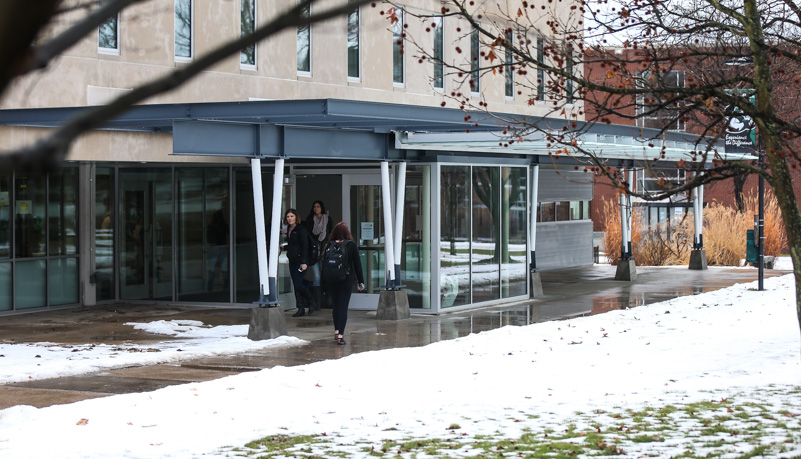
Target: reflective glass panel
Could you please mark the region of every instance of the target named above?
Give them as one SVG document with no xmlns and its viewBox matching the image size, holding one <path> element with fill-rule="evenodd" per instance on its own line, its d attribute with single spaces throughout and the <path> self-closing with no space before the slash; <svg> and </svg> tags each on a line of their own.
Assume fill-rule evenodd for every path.
<svg viewBox="0 0 801 459">
<path fill-rule="evenodd" d="M 442 16 L 432 16 L 432 21 L 435 26 L 433 30 L 434 34 L 434 64 L 434 79 L 433 83 L 435 88 L 444 88 L 444 36 L 443 25 L 444 21 Z"/>
<path fill-rule="evenodd" d="M 175 0 L 174 34 L 175 36 L 175 57 L 192 58 L 192 0 Z"/>
<path fill-rule="evenodd" d="M 431 280 L 430 270 L 431 262 L 431 250 L 430 219 L 431 213 L 430 166 L 411 166 L 407 168 L 404 207 L 403 230 L 403 247 L 401 264 L 402 274 L 402 279 L 407 288 L 410 308 L 431 308 L 430 300 Z"/>
<path fill-rule="evenodd" d="M 15 224 L 14 228 L 15 234 L 15 253 L 18 258 L 41 256 L 46 255 L 45 247 L 46 243 L 45 226 L 46 181 L 45 176 L 17 173 L 15 183 Z"/>
<path fill-rule="evenodd" d="M 396 10 L 398 20 L 392 24 L 393 38 L 393 82 L 399 84 L 403 84 L 404 82 L 405 71 L 404 66 L 404 37 L 403 39 L 404 11 L 398 8 Z"/>
<path fill-rule="evenodd" d="M 348 46 L 348 77 L 353 78 L 360 78 L 360 64 L 359 60 L 360 52 L 360 40 L 359 31 L 360 27 L 359 22 L 359 9 L 358 7 L 348 14 L 348 20 L 347 40 Z"/>
<path fill-rule="evenodd" d="M 241 24 L 241 36 L 243 37 L 252 34 L 255 29 L 255 0 L 241 0 Z M 256 49 L 255 44 L 243 48 L 240 52 L 240 64 L 247 65 L 255 66 L 256 62 Z"/>
<path fill-rule="evenodd" d="M 204 301 L 230 302 L 230 264 L 229 259 L 230 243 L 230 207 L 228 169 L 204 169 L 204 201 L 205 206 L 204 213 L 206 233 L 206 237 L 204 250 L 206 254 L 205 266 L 207 294 Z"/>
<path fill-rule="evenodd" d="M 373 185 L 351 185 L 350 192 L 352 219 L 350 225 L 351 233 L 359 248 L 365 280 L 366 293 L 376 293 L 386 285 L 385 260 L 384 255 L 385 237 L 383 216 L 382 195 L 381 186 Z"/>
<path fill-rule="evenodd" d="M 47 290 L 46 283 L 46 261 L 43 259 L 20 262 L 16 263 L 15 289 L 16 303 L 15 309 L 21 309 L 42 307 L 46 306 L 46 294 Z"/>
<path fill-rule="evenodd" d="M 526 249 L 528 225 L 526 214 L 527 205 L 526 168 L 509 168 L 505 167 L 500 170 L 503 183 L 501 226 L 502 230 L 501 247 L 502 258 L 501 263 L 501 273 L 502 295 L 505 298 L 523 295 L 527 292 L 527 256 Z"/>
<path fill-rule="evenodd" d="M 48 260 L 48 269 L 50 306 L 58 305 L 78 303 L 79 299 L 78 294 L 78 258 L 61 258 Z"/>
<path fill-rule="evenodd" d="M 98 42 L 99 48 L 111 49 L 118 50 L 118 17 L 109 18 L 109 19 L 99 27 Z"/>
<path fill-rule="evenodd" d="M 500 237 L 500 205 L 501 201 L 500 168 L 496 167 L 480 167 L 474 166 L 472 176 L 473 180 L 472 219 L 472 233 L 471 256 L 473 303 L 500 299 L 500 286 L 499 265 L 502 255 L 502 242 Z"/>
<path fill-rule="evenodd" d="M 238 303 L 251 303 L 259 300 L 259 284 L 258 259 L 251 169 L 237 167 L 234 171 L 234 213 L 232 230 L 234 234 L 235 247 L 234 252 L 234 267 L 235 271 L 234 282 L 234 301 Z M 272 202 L 272 177 L 263 173 L 262 178 L 264 193 L 265 211 L 271 211 L 271 206 L 267 204 Z M 270 214 L 266 213 L 265 218 L 267 227 L 266 234 L 269 239 L 269 222 Z M 270 192 L 269 198 L 265 193 Z"/>
<path fill-rule="evenodd" d="M 63 168 L 50 173 L 49 177 L 48 198 L 48 223 L 49 255 L 60 255 L 77 254 L 77 220 L 78 180 L 78 168 Z"/>
<path fill-rule="evenodd" d="M 479 72 L 480 64 L 480 40 L 478 28 L 472 28 L 470 35 L 471 63 L 471 73 L 470 80 L 471 92 L 477 93 L 480 92 L 480 70 Z"/>
<path fill-rule="evenodd" d="M 9 261 L 5 263 L 0 263 L 0 310 L 12 310 L 12 265 Z"/>
<path fill-rule="evenodd" d="M 470 279 L 470 201 L 471 197 L 470 170 L 469 166 L 442 166 L 440 171 L 440 201 L 441 205 L 440 214 L 440 300 L 442 308 L 469 304 L 471 300 Z"/>
<path fill-rule="evenodd" d="M 310 49 L 311 34 L 310 25 L 299 26 L 297 30 L 297 68 L 298 72 L 303 72 L 307 73 L 311 71 L 311 47 Z M 308 17 L 310 14 L 310 7 L 307 7 L 303 12 L 304 17 Z"/>
<path fill-rule="evenodd" d="M 178 286 L 178 300 L 184 300 L 203 297 L 207 289 L 204 251 L 205 247 L 205 223 L 203 183 L 203 170 L 199 168 L 183 168 L 176 171 L 177 201 L 177 220 Z"/>
<path fill-rule="evenodd" d="M 11 254 L 10 242 L 11 230 L 11 186 L 10 175 L 0 174 L 0 258 L 10 258 Z"/>
<path fill-rule="evenodd" d="M 95 178 L 95 209 L 94 220 L 95 242 L 95 281 L 96 299 L 100 301 L 113 299 L 115 294 L 114 289 L 114 193 L 113 170 L 109 168 L 97 168 Z"/>
</svg>

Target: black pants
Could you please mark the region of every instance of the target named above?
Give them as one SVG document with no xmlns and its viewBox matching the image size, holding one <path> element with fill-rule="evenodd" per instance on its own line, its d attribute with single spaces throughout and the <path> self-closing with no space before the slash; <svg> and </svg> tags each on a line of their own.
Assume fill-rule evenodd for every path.
<svg viewBox="0 0 801 459">
<path fill-rule="evenodd" d="M 337 283 L 326 283 L 325 287 L 327 294 L 331 300 L 333 309 L 333 318 L 335 331 L 338 331 L 339 334 L 344 334 L 347 319 L 349 302 L 351 297 L 353 285 L 351 279 Z"/>
</svg>

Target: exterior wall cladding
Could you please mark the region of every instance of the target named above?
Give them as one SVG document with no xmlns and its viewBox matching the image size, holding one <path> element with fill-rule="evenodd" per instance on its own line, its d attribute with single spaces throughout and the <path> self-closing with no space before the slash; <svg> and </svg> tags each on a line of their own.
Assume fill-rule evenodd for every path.
<svg viewBox="0 0 801 459">
<path fill-rule="evenodd" d="M 175 90 L 149 98 L 145 104 L 172 104 L 260 100 L 339 99 L 438 107 L 454 92 L 470 94 L 469 86 L 446 74 L 443 89 L 432 88 L 433 64 L 427 61 L 419 64 L 410 41 L 405 43 L 403 84 L 393 82 L 393 34 L 386 14 L 379 14 L 388 5 L 362 5 L 359 20 L 358 78 L 349 77 L 348 52 L 348 18 L 343 16 L 310 26 L 310 71 L 299 72 L 297 59 L 298 31 L 290 28 L 256 45 L 255 65 L 241 65 L 239 55 L 230 56 Z M 136 3 L 118 15 L 116 49 L 100 49 L 97 33 L 90 34 L 41 71 L 15 81 L 0 101 L 0 109 L 75 107 L 102 104 L 144 83 L 187 65 L 193 58 L 176 57 L 174 1 Z M 180 167 L 192 165 L 248 166 L 248 158 L 173 156 L 171 133 L 96 131 L 82 136 L 71 148 L 66 159 L 74 164 L 102 167 L 144 164 Z M 203 56 L 223 42 L 241 36 L 241 1 L 191 0 L 191 57 Z M 573 266 L 591 263 L 589 221 L 545 223 L 537 242 L 539 263 L 544 267 Z M 530 104 L 526 94 L 505 97 L 505 76 L 488 74 L 481 76 L 482 95 L 473 95 L 476 106 L 481 100 L 489 111 L 540 116 L 553 113 L 553 100 Z M 457 52 L 457 48 L 470 49 L 467 23 L 448 16 L 444 20 L 444 61 L 460 63 L 468 61 L 470 54 Z M 558 175 L 545 163 L 541 169 L 540 200 L 590 199 L 593 191 L 588 183 L 558 192 L 545 177 Z M 0 152 L 28 143 L 44 134 L 45 128 L 0 126 Z M 255 0 L 256 24 L 264 24 L 282 10 L 296 5 L 295 0 Z M 414 0 L 404 3 L 405 9 L 419 13 L 439 13 L 442 5 L 434 0 Z M 433 35 L 424 31 L 428 23 L 408 17 L 406 32 L 415 38 L 429 37 L 433 48 Z M 84 9 L 78 7 L 56 23 L 50 35 L 71 26 L 70 15 L 86 14 Z M 564 18 L 569 17 L 574 0 L 549 6 L 552 13 Z M 514 0 L 489 6 L 515 12 L 523 2 Z M 91 228 L 89 210 L 84 209 L 78 227 L 85 231 Z M 549 34 L 545 15 L 533 28 Z M 81 289 L 89 288 L 87 271 L 81 266 Z M 90 191 L 84 189 L 81 204 L 88 208 Z M 578 113 L 583 112 L 580 100 L 572 104 Z M 560 247 L 570 249 L 556 257 Z"/>
<path fill-rule="evenodd" d="M 594 195 L 591 204 L 593 231 L 603 231 L 604 214 L 603 209 L 605 201 L 616 200 L 617 192 L 606 178 L 598 178 L 594 187 Z M 708 205 L 713 202 L 730 207 L 735 207 L 734 188 L 733 180 L 729 179 L 705 185 L 704 190 L 704 204 Z M 590 80 L 602 81 L 605 70 L 601 68 L 600 63 L 589 60 L 585 66 L 585 73 Z M 758 184 L 758 179 L 754 174 L 747 178 L 743 188 L 743 198 L 748 199 L 756 199 Z M 792 169 L 794 188 L 797 197 L 801 197 L 801 169 Z M 635 124 L 632 119 L 619 116 L 609 116 L 611 123 L 616 124 Z M 586 118 L 589 122 L 598 116 L 593 104 L 586 104 Z M 700 129 L 687 125 L 687 132 L 694 133 L 701 133 Z M 610 48 L 610 50 L 622 53 L 636 53 L 636 50 L 626 50 Z M 635 104 L 620 104 L 629 107 L 629 115 L 633 117 Z"/>
</svg>

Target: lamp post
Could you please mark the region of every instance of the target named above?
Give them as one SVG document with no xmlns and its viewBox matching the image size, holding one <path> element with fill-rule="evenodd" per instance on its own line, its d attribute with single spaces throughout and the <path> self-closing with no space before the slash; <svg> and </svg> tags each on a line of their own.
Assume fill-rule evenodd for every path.
<svg viewBox="0 0 801 459">
<path fill-rule="evenodd" d="M 758 252 L 758 291 L 764 291 L 764 245 L 765 241 L 764 230 L 764 177 L 760 172 L 758 179 L 758 239 L 759 243 Z M 760 146 L 758 154 L 758 163 L 760 171 L 763 169 L 763 150 Z"/>
</svg>

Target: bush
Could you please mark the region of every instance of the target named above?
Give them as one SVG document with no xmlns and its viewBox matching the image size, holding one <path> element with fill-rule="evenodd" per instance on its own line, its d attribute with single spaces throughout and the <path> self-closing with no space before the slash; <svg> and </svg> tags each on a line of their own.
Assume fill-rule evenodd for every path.
<svg viewBox="0 0 801 459">
<path fill-rule="evenodd" d="M 619 193 L 616 199 L 609 200 L 603 199 L 604 217 L 604 223 L 605 232 L 603 240 L 606 258 L 611 265 L 615 266 L 620 258 L 621 254 L 621 222 L 619 202 Z M 639 214 L 635 213 L 632 219 L 632 249 L 634 258 L 637 259 L 642 235 L 642 222 Z"/>
</svg>

